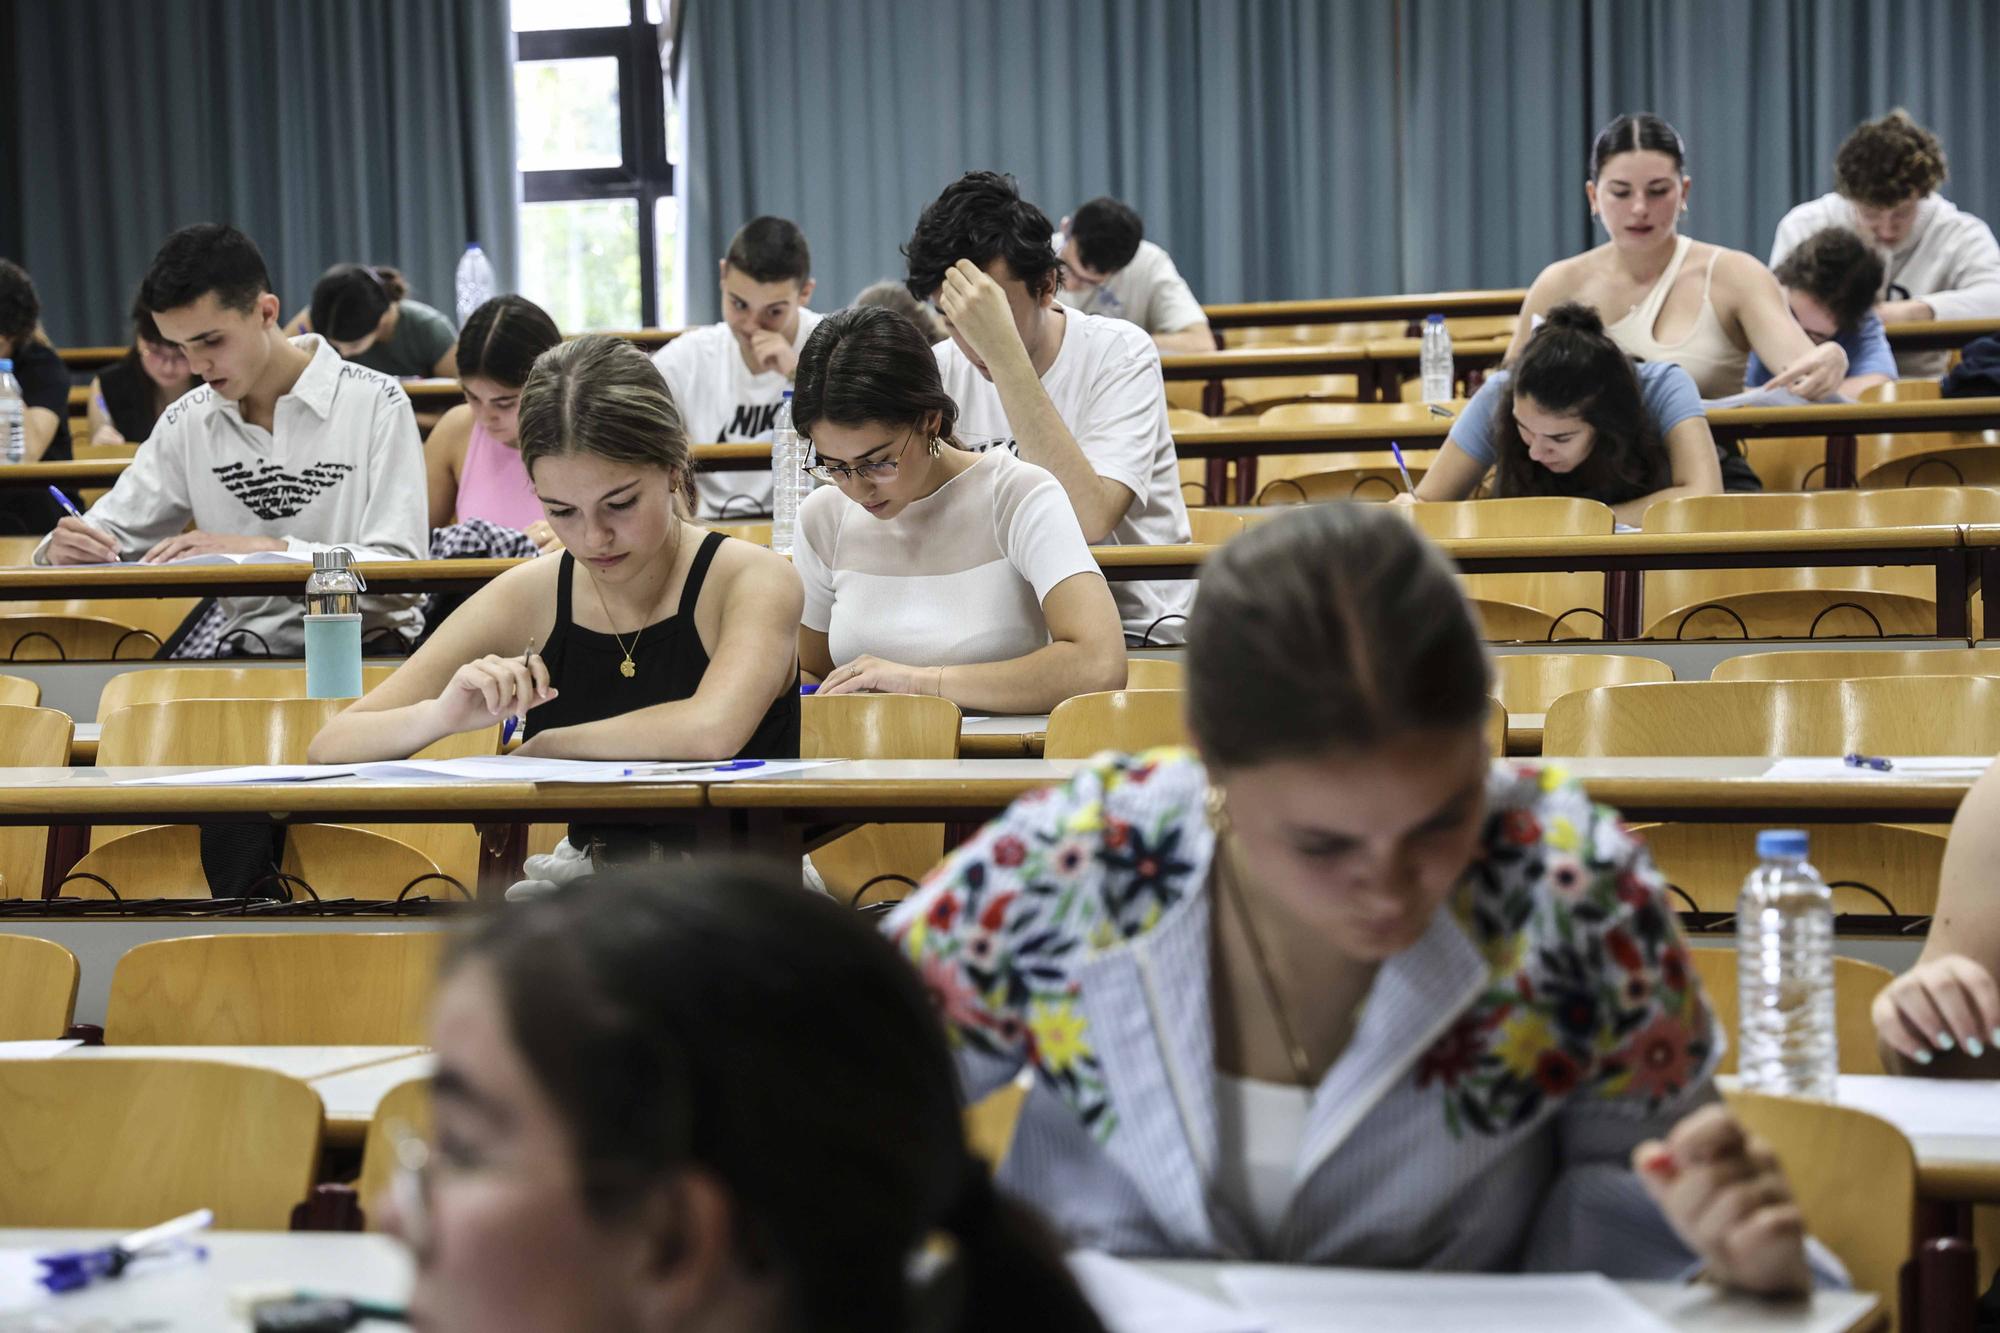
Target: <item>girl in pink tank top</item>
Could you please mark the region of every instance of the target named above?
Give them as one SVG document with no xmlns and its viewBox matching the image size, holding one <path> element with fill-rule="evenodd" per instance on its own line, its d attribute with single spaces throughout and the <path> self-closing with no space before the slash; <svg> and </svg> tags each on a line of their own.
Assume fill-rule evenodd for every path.
<svg viewBox="0 0 2000 1333">
<path fill-rule="evenodd" d="M 484 302 L 468 319 L 459 336 L 459 379 L 467 401 L 464 409 L 454 409 L 439 423 L 427 445 L 431 519 L 433 527 L 474 518 L 525 531 L 546 517 L 520 457 L 517 441 L 519 394 L 537 357 L 562 341 L 552 317 L 533 303 L 515 294 Z"/>
</svg>

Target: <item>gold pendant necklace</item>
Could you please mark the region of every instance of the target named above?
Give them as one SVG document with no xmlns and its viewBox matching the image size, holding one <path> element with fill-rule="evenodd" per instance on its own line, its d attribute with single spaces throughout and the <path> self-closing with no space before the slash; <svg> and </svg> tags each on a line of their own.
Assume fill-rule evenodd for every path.
<svg viewBox="0 0 2000 1333">
<path fill-rule="evenodd" d="M 627 647 L 617 631 L 606 600 L 594 576 L 586 567 L 585 572 L 605 614 L 610 631 L 622 654 L 622 660 L 618 668 L 622 677 L 629 679 L 636 677 L 635 651 L 647 626 L 643 625 L 635 632 L 631 645 Z M 680 543 L 679 525 L 676 520 L 675 535 L 668 559 L 669 579 L 678 559 L 678 550 Z"/>
</svg>

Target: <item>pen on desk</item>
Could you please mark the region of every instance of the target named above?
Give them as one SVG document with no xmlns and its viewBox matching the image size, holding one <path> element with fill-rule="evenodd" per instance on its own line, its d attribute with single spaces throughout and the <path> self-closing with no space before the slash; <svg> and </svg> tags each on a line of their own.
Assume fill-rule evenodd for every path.
<svg viewBox="0 0 2000 1333">
<path fill-rule="evenodd" d="M 1401 475 L 1408 493 L 1414 496 L 1414 486 L 1403 455 L 1397 442 L 1392 440 L 1389 445 L 1396 465 Z"/>
<path fill-rule="evenodd" d="M 38 1281 L 49 1290 L 57 1293 L 78 1289 L 100 1278 L 120 1276 L 136 1259 L 158 1252 L 163 1252 L 214 1223 L 212 1210 L 201 1209 L 127 1236 L 112 1245 L 96 1249 L 67 1251 L 37 1257 L 44 1270 Z M 205 1252 L 196 1249 L 194 1257 L 204 1257 Z"/>
<path fill-rule="evenodd" d="M 1436 403 L 1427 404 L 1428 411 L 1431 416 L 1446 419 L 1455 419 L 1455 414 L 1450 410 Z"/>
<path fill-rule="evenodd" d="M 519 716 L 510 714 L 504 721 L 501 736 L 501 748 L 509 744 L 519 725 Z M 531 637 L 524 651 L 522 662 L 524 666 L 530 666 L 535 640 Z"/>
<path fill-rule="evenodd" d="M 677 776 L 705 772 L 727 772 L 747 770 L 763 766 L 765 761 L 758 759 L 738 759 L 705 763 L 643 765 L 622 770 L 622 776 Z"/>
<path fill-rule="evenodd" d="M 1865 768 L 1880 772 L 1887 772 L 1893 769 L 1893 763 L 1890 758 L 1851 753 L 1845 756 L 1844 762 L 1848 767 Z"/>
<path fill-rule="evenodd" d="M 47 489 L 56 502 L 71 516 L 83 520 L 83 514 L 63 491 L 52 483 Z"/>
</svg>

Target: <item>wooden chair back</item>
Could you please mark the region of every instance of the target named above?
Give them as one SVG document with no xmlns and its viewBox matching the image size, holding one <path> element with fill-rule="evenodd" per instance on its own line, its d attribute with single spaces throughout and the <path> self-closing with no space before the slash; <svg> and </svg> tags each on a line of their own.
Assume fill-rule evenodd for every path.
<svg viewBox="0 0 2000 1333">
<path fill-rule="evenodd" d="M 32 556 L 42 540 L 39 536 L 8 536 L 0 536 L 0 567 L 27 567 L 32 565 Z"/>
<path fill-rule="evenodd" d="M 33 707 L 38 705 L 40 700 L 40 687 L 38 682 L 23 677 L 0 675 L 0 705 Z"/>
<path fill-rule="evenodd" d="M 84 617 L 113 622 L 140 631 L 163 643 L 171 637 L 202 602 L 196 598 L 73 598 L 28 600 L 7 603 L 8 613 L 65 617 Z M 120 657 L 132 656 L 127 652 Z"/>
<path fill-rule="evenodd" d="M 1802 825 L 1810 839 L 1810 861 L 1831 887 L 1836 914 L 1920 917 L 1934 915 L 1946 838 L 1940 830 L 1902 825 L 1861 824 Z M 1756 826 L 1747 824 L 1675 823 L 1638 828 L 1657 867 L 1687 899 L 1682 905 L 1701 911 L 1734 912 L 1744 876 L 1759 860 L 1755 852 Z"/>
<path fill-rule="evenodd" d="M 1087 758 L 1103 750 L 1137 752 L 1161 746 L 1186 744 L 1187 736 L 1181 691 L 1129 689 L 1078 695 L 1062 702 L 1050 715 L 1044 753 L 1047 758 Z"/>
<path fill-rule="evenodd" d="M 381 1230 L 381 1201 L 390 1189 L 399 1165 L 395 1150 L 394 1133 L 398 1128 L 428 1139 L 432 1124 L 430 1079 L 417 1077 L 391 1088 L 381 1099 L 365 1134 L 360 1170 L 355 1186 L 366 1230 Z"/>
<path fill-rule="evenodd" d="M 136 668 L 111 677 L 101 690 L 96 715 L 101 722 L 122 707 L 187 699 L 237 700 L 256 699 L 305 699 L 306 679 L 304 667 L 178 667 Z M 370 691 L 393 674 L 394 666 L 378 664 L 362 667 L 363 692 Z"/>
<path fill-rule="evenodd" d="M 1186 668 L 1180 659 L 1139 657 L 1128 657 L 1126 690 L 1177 690 L 1183 688 Z"/>
<path fill-rule="evenodd" d="M 1181 434 L 1213 429 L 1216 423 L 1213 418 L 1200 411 L 1182 408 L 1169 408 L 1168 413 L 1168 422 L 1170 430 L 1177 438 Z"/>
<path fill-rule="evenodd" d="M 289 827 L 277 868 L 281 874 L 304 882 L 319 899 L 396 900 L 407 889 L 413 897 L 454 898 L 459 891 L 436 877 L 444 872 L 430 857 L 400 839 L 357 826 L 296 824 Z M 209 899 L 212 895 L 201 860 L 199 828 L 190 824 L 137 829 L 97 846 L 80 858 L 61 887 L 62 896 L 83 899 L 134 898 L 159 899 Z M 469 890 L 472 885 L 460 877 L 459 884 Z M 306 896 L 294 884 L 294 896 Z"/>
<path fill-rule="evenodd" d="M 1603 638 L 1603 576 L 1597 573 L 1464 575 L 1461 581 L 1489 640 L 1547 640 L 1553 631 L 1556 638 Z M 1518 497 L 1514 498 L 1418 504 L 1396 508 L 1433 539 L 1450 539 L 1612 535 L 1616 521 L 1608 505 L 1571 497 Z M 1531 618 L 1505 611 L 1510 606 L 1534 613 Z"/>
<path fill-rule="evenodd" d="M 1856 1290 L 1879 1293 L 1890 1312 L 1890 1326 L 1896 1326 L 1899 1273 L 1912 1252 L 1917 1213 L 1917 1167 L 1911 1143 L 1895 1126 L 1866 1112 L 1830 1103 L 1739 1091 L 1725 1094 L 1725 1102 L 1745 1128 L 1770 1145 L 1784 1171 L 1809 1233 L 1830 1249 L 1844 1264 Z M 1865 1163 L 1867 1186 L 1856 1188 L 1856 1166 Z"/>
<path fill-rule="evenodd" d="M 1713 680 L 1841 679 L 1874 676 L 1935 675 L 1973 675 L 2000 676 L 2000 647 L 1966 649 L 1802 650 L 1742 654 L 1724 659 L 1710 673 Z"/>
<path fill-rule="evenodd" d="M 76 957 L 59 944 L 32 936 L 0 934 L 0 1041 L 50 1040 L 62 1037 L 72 1022 L 80 969 Z"/>
<path fill-rule="evenodd" d="M 731 522 L 718 520 L 707 522 L 704 526 L 729 536 L 755 544 L 768 547 L 771 541 L 772 524 L 768 521 Z"/>
<path fill-rule="evenodd" d="M 1991 489 L 2000 485 L 2000 440 L 1962 443 L 1963 434 L 1953 436 L 1950 445 L 1901 454 L 1880 463 L 1860 476 L 1857 485 L 1864 490 L 1916 487 L 1968 486 Z M 2000 432 L 1985 432 L 1999 438 Z"/>
<path fill-rule="evenodd" d="M 1554 699 L 1576 690 L 1623 684 L 1669 682 L 1675 680 L 1673 669 L 1664 662 L 1637 654 L 1605 653 L 1506 653 L 1493 656 L 1497 696 L 1510 713 L 1546 713 Z"/>
<path fill-rule="evenodd" d="M 160 637 L 126 624 L 96 616 L 13 613 L 0 614 L 0 660 L 23 661 L 86 661 L 141 660 L 153 658 L 161 646 Z"/>
<path fill-rule="evenodd" d="M 1710 681 L 1629 685 L 1574 692 L 1555 700 L 1546 713 L 1542 753 L 1551 756 L 1714 756 L 1990 754 L 2000 750 L 2000 679 L 1960 675 L 1797 681 Z"/>
<path fill-rule="evenodd" d="M 962 1122 L 969 1150 L 996 1172 L 1006 1158 L 1029 1090 L 1020 1081 L 1006 1084 L 966 1107 L 962 1113 Z"/>
<path fill-rule="evenodd" d="M 1199 544 L 1219 545 L 1228 542 L 1246 530 L 1248 522 L 1245 516 L 1212 508 L 1196 507 L 1187 510 L 1192 540 Z"/>
<path fill-rule="evenodd" d="M 10 1227 L 136 1229 L 201 1208 L 212 1208 L 218 1229 L 280 1231 L 289 1228 L 291 1211 L 310 1192 L 319 1163 L 324 1117 L 319 1097 L 305 1083 L 269 1070 L 205 1061 L 59 1058 L 0 1063 L 0 1208 L 0 1223 Z"/>
<path fill-rule="evenodd" d="M 1935 586 L 1931 573 L 1922 567 L 1851 567 L 1660 571 L 1643 576 L 1648 638 L 1733 638 L 1850 637 L 1931 633 L 1935 622 Z M 2000 522 L 2000 489 L 1934 486 L 1872 491 L 1844 490 L 1786 494 L 1730 494 L 1679 498 L 1652 505 L 1642 520 L 1646 532 L 1796 531 Z"/>
<path fill-rule="evenodd" d="M 1508 710 L 1498 697 L 1493 697 L 1483 727 L 1483 731 L 1488 747 L 1488 753 L 1496 759 L 1505 757 L 1507 752 Z"/>
<path fill-rule="evenodd" d="M 1834 959 L 1835 1014 L 1839 1072 L 1845 1074 L 1883 1074 L 1870 1010 L 1876 997 L 1896 975 L 1885 967 L 1837 954 Z M 1734 1074 L 1739 1071 L 1740 1033 L 1740 1005 L 1738 957 L 1733 947 L 1697 947 L 1689 950 L 1692 964 L 1719 1024 L 1728 1037 L 1728 1046 L 1717 1074 Z"/>
<path fill-rule="evenodd" d="M 951 701 L 926 695 L 871 695 L 809 696 L 801 701 L 801 757 L 861 759 L 957 759 L 963 716 Z M 852 906 L 900 898 L 944 857 L 944 826 L 933 824 L 872 824 L 863 826 L 813 850 L 812 865 L 831 894 Z"/>
<path fill-rule="evenodd" d="M 287 933 L 186 936 L 139 944 L 120 957 L 112 976 L 105 1027 L 106 1042 L 120 1045 L 417 1045 L 427 1041 L 427 1012 L 438 963 L 447 939 L 442 932 L 409 930 L 383 933 Z"/>
<path fill-rule="evenodd" d="M 0 704 L 0 766 L 67 768 L 74 728 L 67 713 L 20 704 Z M 47 828 L 29 827 L 0 827 L 0 898 L 24 898 L 41 896 Z"/>
</svg>

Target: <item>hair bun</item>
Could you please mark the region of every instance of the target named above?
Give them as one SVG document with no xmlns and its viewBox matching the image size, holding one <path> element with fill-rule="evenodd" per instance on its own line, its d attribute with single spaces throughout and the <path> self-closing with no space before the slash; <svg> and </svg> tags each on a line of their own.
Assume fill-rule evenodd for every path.
<svg viewBox="0 0 2000 1333">
<path fill-rule="evenodd" d="M 1585 304 L 1575 301 L 1566 301 L 1552 308 L 1543 318 L 1546 325 L 1561 329 L 1602 336 L 1605 330 L 1603 320 L 1596 310 Z"/>
</svg>

